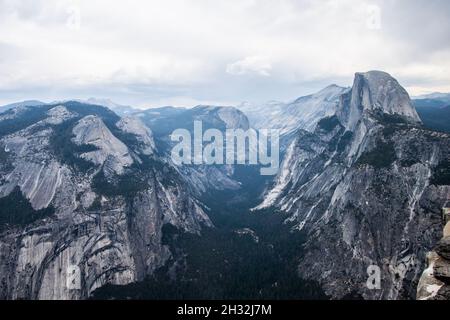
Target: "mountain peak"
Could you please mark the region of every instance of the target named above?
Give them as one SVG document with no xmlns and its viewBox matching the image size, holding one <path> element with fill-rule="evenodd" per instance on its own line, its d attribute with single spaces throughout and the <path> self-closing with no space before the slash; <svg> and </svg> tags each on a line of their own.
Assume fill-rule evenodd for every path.
<svg viewBox="0 0 450 320">
<path fill-rule="evenodd" d="M 349 110 L 344 111 L 344 117 L 348 128 L 352 129 L 364 113 L 380 112 L 392 115 L 397 115 L 401 116 L 411 123 L 422 123 L 416 111 L 406 90 L 388 73 L 380 71 L 371 71 L 363 73 L 356 73 L 353 85 L 351 91 L 350 103 Z"/>
<path fill-rule="evenodd" d="M 383 71 L 377 70 L 370 70 L 372 71 L 362 72 L 357 72 L 355 73 L 355 77 L 360 76 L 362 76 L 368 79 L 370 78 L 373 79 L 393 79 L 393 77 L 388 73 Z"/>
<path fill-rule="evenodd" d="M 349 88 L 342 87 L 335 84 L 333 84 L 328 86 L 316 93 L 312 95 L 312 97 L 317 98 L 325 99 L 326 100 L 330 98 L 335 98 L 336 96 L 341 94 L 345 92 Z"/>
</svg>

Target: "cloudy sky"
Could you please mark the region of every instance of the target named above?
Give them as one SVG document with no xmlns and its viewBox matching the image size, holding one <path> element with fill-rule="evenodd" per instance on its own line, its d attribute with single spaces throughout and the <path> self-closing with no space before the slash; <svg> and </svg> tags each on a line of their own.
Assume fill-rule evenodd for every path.
<svg viewBox="0 0 450 320">
<path fill-rule="evenodd" d="M 119 103 L 142 107 L 169 105 L 191 106 L 202 103 L 230 105 L 244 101 L 289 100 L 318 90 L 332 83 L 349 87 L 355 72 L 376 69 L 387 71 L 397 78 L 412 95 L 441 91 L 450 92 L 450 1 L 444 0 L 185 0 L 116 1 L 95 0 L 0 0 L 0 104 L 27 99 L 53 100 L 73 98 L 109 98 Z"/>
</svg>

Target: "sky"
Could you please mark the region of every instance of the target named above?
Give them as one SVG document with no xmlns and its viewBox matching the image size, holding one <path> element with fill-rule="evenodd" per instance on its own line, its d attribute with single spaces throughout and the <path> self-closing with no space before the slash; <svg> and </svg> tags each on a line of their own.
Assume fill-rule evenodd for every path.
<svg viewBox="0 0 450 320">
<path fill-rule="evenodd" d="M 199 104 L 234 105 L 247 101 L 257 103 L 272 100 L 288 101 L 317 91 L 333 83 L 343 86 L 351 86 L 355 72 L 382 70 L 391 74 L 413 95 L 435 92 L 450 92 L 450 0 L 191 0 L 136 0 L 118 1 L 96 0 L 0 0 L 0 104 L 32 99 L 38 99 L 47 102 L 66 99 L 108 98 L 118 103 L 144 108 L 172 105 L 179 106 L 193 106 Z"/>
</svg>

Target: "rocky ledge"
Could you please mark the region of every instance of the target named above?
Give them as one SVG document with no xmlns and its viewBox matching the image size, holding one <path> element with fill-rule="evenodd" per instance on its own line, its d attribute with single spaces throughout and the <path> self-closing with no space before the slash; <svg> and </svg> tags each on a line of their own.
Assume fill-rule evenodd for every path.
<svg viewBox="0 0 450 320">
<path fill-rule="evenodd" d="M 423 273 L 418 285 L 417 294 L 417 300 L 450 300 L 450 221 L 448 221 L 444 229 L 444 236 L 435 247 L 434 250 L 428 253 L 427 258 L 428 267 Z"/>
</svg>

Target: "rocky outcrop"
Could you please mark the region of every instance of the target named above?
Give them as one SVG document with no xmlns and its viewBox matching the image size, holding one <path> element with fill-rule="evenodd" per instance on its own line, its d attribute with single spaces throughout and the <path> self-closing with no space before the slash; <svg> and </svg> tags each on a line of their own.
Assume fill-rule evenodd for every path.
<svg viewBox="0 0 450 320">
<path fill-rule="evenodd" d="M 341 122 L 349 131 L 354 131 L 361 118 L 377 113 L 400 116 L 412 123 L 422 123 L 413 106 L 409 96 L 405 89 L 393 78 L 389 74 L 379 71 L 372 71 L 365 73 L 356 73 L 351 92 L 341 97 L 341 105 L 337 111 L 337 115 Z"/>
<path fill-rule="evenodd" d="M 97 165 L 103 165 L 107 160 L 114 165 L 112 165 L 112 169 L 118 174 L 123 173 L 125 167 L 130 166 L 133 162 L 128 148 L 124 143 L 114 136 L 99 117 L 92 115 L 88 115 L 79 121 L 72 131 L 74 135 L 73 141 L 79 145 L 90 145 L 96 148 L 95 150 L 81 154 L 81 157 L 92 162 Z"/>
<path fill-rule="evenodd" d="M 94 290 L 106 284 L 125 284 L 142 280 L 167 261 L 171 256 L 170 249 L 162 242 L 164 226 L 169 224 L 185 232 L 200 233 L 202 226 L 211 226 L 211 222 L 178 173 L 170 164 L 150 153 L 152 145 L 151 132 L 131 120 L 123 120 L 105 108 L 69 102 L 61 105 L 34 107 L 31 114 L 27 110 L 11 113 L 19 117 L 17 122 L 0 121 L 7 134 L 0 134 L 0 142 L 2 161 L 0 165 L 0 198 L 31 203 L 29 215 L 36 215 L 46 209 L 47 215 L 25 220 L 13 219 L 5 207 L 0 209 L 0 214 L 8 214 L 7 222 L 0 225 L 0 299 L 81 299 L 89 297 Z M 10 198 L 18 187 L 23 198 Z M 18 204 L 11 201 L 12 209 Z"/>
<path fill-rule="evenodd" d="M 134 135 L 140 144 L 140 150 L 146 155 L 150 155 L 154 153 L 155 149 L 155 144 L 151 130 L 143 124 L 139 118 L 135 117 L 124 117 L 117 123 L 117 127 L 123 131 Z"/>
<path fill-rule="evenodd" d="M 427 267 L 422 274 L 417 289 L 417 300 L 450 300 L 450 236 L 444 230 L 444 236 L 433 250 L 427 254 Z M 450 225 L 448 221 L 446 228 Z"/>
</svg>

